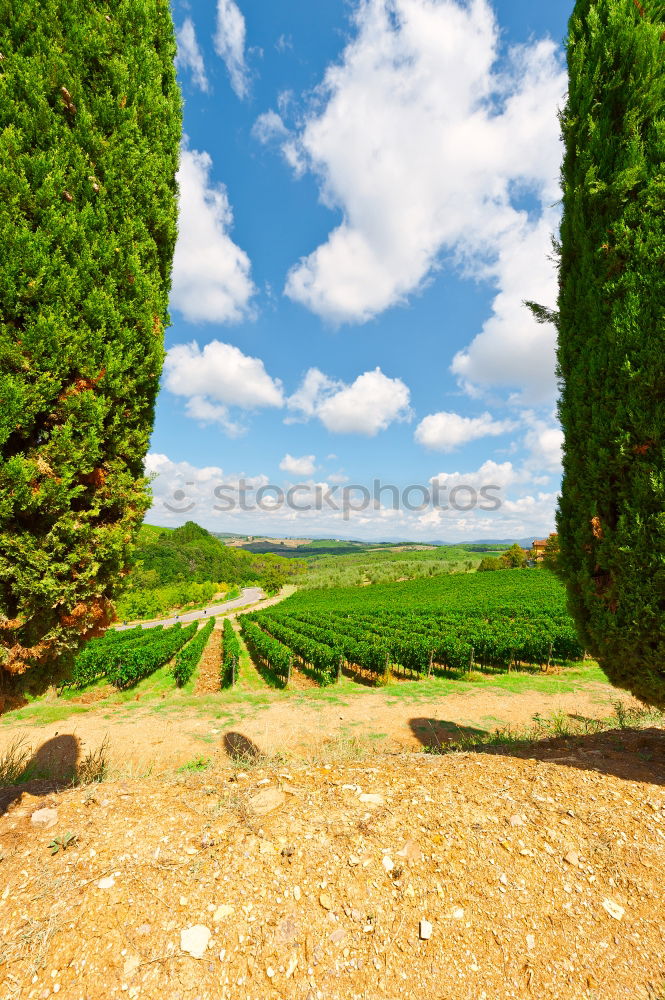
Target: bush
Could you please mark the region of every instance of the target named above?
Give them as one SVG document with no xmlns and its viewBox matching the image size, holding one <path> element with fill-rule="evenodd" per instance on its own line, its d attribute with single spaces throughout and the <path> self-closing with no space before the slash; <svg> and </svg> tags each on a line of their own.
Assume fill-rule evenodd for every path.
<svg viewBox="0 0 665 1000">
<path fill-rule="evenodd" d="M 569 96 L 562 120 L 566 151 L 563 170 L 564 214 L 561 228 L 558 360 L 562 386 L 560 414 L 565 436 L 563 485 L 558 517 L 559 567 L 567 584 L 570 606 L 584 646 L 596 657 L 612 682 L 650 703 L 665 706 L 665 365 L 662 334 L 665 311 L 665 186 L 662 167 L 665 160 L 665 4 L 660 0 L 578 0 L 571 20 L 568 46 Z"/>
<path fill-rule="evenodd" d="M 143 469 L 162 364 L 171 264 L 176 234 L 176 175 L 181 128 L 180 98 L 175 79 L 173 26 L 167 0 L 119 0 L 109 5 L 49 0 L 0 1 L 0 458 L 0 667 L 16 675 L 39 663 L 47 673 L 58 657 L 72 651 L 113 618 L 113 603 L 130 557 L 132 542 L 150 501 Z"/>
</svg>

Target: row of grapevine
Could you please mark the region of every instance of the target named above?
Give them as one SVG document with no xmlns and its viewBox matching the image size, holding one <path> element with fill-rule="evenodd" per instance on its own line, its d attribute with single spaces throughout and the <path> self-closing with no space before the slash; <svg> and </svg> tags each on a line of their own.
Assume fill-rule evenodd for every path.
<svg viewBox="0 0 665 1000">
<path fill-rule="evenodd" d="M 237 681 L 238 669 L 241 651 L 240 643 L 229 618 L 223 619 L 222 652 L 220 679 L 222 688 L 234 686 Z"/>
<path fill-rule="evenodd" d="M 177 686 L 182 687 L 189 681 L 201 658 L 215 625 L 214 617 L 207 620 L 206 624 L 185 647 L 181 649 L 176 658 L 173 673 Z"/>
<path fill-rule="evenodd" d="M 271 670 L 281 677 L 286 686 L 290 677 L 292 658 L 290 649 L 261 629 L 258 624 L 247 615 L 242 615 L 240 619 L 242 635 L 253 659 Z"/>
<path fill-rule="evenodd" d="M 339 677 L 344 656 L 342 650 L 316 640 L 295 630 L 290 624 L 271 617 L 262 617 L 261 626 L 272 636 L 287 646 L 298 658 L 302 663 L 308 665 L 316 673 L 323 684 L 331 684 Z"/>
<path fill-rule="evenodd" d="M 107 632 L 102 636 L 89 642 L 77 655 L 74 664 L 74 669 L 68 684 L 81 688 L 107 675 L 107 670 L 124 658 L 130 649 L 134 651 L 154 643 L 156 634 L 158 639 L 163 633 L 163 626 L 149 630 L 137 629 L 121 633 Z M 108 637 L 119 635 L 123 637 L 122 642 Z"/>
<path fill-rule="evenodd" d="M 197 627 L 195 623 L 185 628 L 178 624 L 163 630 L 146 630 L 142 636 L 137 636 L 133 642 L 118 643 L 93 640 L 78 654 L 71 683 L 80 688 L 103 677 L 120 689 L 129 688 L 165 664 L 193 637 Z"/>
<path fill-rule="evenodd" d="M 584 654 L 570 620 L 561 622 L 544 616 L 533 621 L 509 619 L 497 616 L 491 621 L 459 615 L 362 616 L 314 615 L 295 615 L 298 629 L 304 626 L 324 627 L 331 637 L 337 632 L 350 633 L 357 639 L 378 641 L 389 646 L 394 661 L 419 672 L 429 663 L 422 645 L 436 662 L 455 670 L 474 650 L 474 661 L 484 666 L 507 667 L 516 662 L 543 665 L 554 660 L 564 661 L 579 659 Z M 458 648 L 458 642 L 467 648 L 463 651 Z M 407 663 L 413 656 L 416 662 Z"/>
</svg>

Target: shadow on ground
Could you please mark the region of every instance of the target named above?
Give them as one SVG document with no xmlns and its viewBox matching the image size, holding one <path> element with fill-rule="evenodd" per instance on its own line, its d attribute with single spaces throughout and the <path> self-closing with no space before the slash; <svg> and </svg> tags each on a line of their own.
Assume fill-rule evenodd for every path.
<svg viewBox="0 0 665 1000">
<path fill-rule="evenodd" d="M 8 807 L 25 793 L 37 796 L 46 796 L 72 783 L 77 777 L 80 758 L 80 744 L 78 739 L 70 734 L 62 734 L 47 740 L 37 751 L 20 763 L 18 773 L 12 776 L 11 782 L 0 787 L 0 815 L 7 811 Z"/>
<path fill-rule="evenodd" d="M 636 728 L 618 728 L 598 733 L 548 737 L 538 740 L 527 740 L 488 745 L 482 742 L 485 732 L 468 727 L 460 727 L 444 720 L 413 718 L 409 724 L 414 735 L 428 751 L 445 750 L 445 745 L 463 739 L 465 752 L 475 752 L 548 762 L 587 771 L 610 775 L 627 780 L 665 785 L 665 729 L 654 727 L 642 729 Z M 479 736 L 478 745 L 474 746 L 474 736 Z"/>
<path fill-rule="evenodd" d="M 243 734 L 235 731 L 230 731 L 223 736 L 223 746 L 228 756 L 236 763 L 253 763 L 262 759 L 265 756 L 258 746 L 250 739 Z"/>
<path fill-rule="evenodd" d="M 452 722 L 425 717 L 409 719 L 409 725 L 414 736 L 426 749 L 435 751 L 450 743 L 457 741 L 483 737 L 487 735 L 486 730 L 468 726 L 461 726 Z"/>
</svg>

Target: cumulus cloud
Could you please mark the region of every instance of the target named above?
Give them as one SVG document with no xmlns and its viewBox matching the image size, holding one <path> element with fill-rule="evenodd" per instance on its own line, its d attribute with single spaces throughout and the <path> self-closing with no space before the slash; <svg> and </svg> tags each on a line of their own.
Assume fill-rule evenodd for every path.
<svg viewBox="0 0 665 1000">
<path fill-rule="evenodd" d="M 176 34 L 177 42 L 177 49 L 176 66 L 180 69 L 190 72 L 193 84 L 206 94 L 209 90 L 209 86 L 203 56 L 197 40 L 194 23 L 188 16 L 178 30 Z"/>
<path fill-rule="evenodd" d="M 178 237 L 174 256 L 171 306 L 183 314 L 186 320 L 194 322 L 234 322 L 246 316 L 255 288 L 250 277 L 250 261 L 246 253 L 233 242 L 229 235 L 234 220 L 225 186 L 213 183 L 210 178 L 212 160 L 208 153 L 191 150 L 185 147 L 182 151 L 178 174 L 179 196 Z"/>
<path fill-rule="evenodd" d="M 557 278 L 552 262 L 552 234 L 558 224 L 558 210 L 548 207 L 535 225 L 521 214 L 498 240 L 498 255 L 494 266 L 496 283 L 500 290 L 493 302 L 492 313 L 470 345 L 455 355 L 450 369 L 473 394 L 473 387 L 499 387 L 519 389 L 519 400 L 528 403 L 551 399 L 556 393 L 555 362 L 556 330 L 553 324 L 538 324 L 523 303 L 525 299 L 550 305 L 557 301 Z"/>
<path fill-rule="evenodd" d="M 525 411 L 523 418 L 528 427 L 524 441 L 524 445 L 529 453 L 528 466 L 549 474 L 560 474 L 562 470 L 562 452 L 564 440 L 564 435 L 562 429 L 555 421 L 556 417 L 553 413 L 550 419 L 546 420 L 531 411 Z"/>
<path fill-rule="evenodd" d="M 229 74 L 231 84 L 237 96 L 242 99 L 247 95 L 249 88 L 248 72 L 245 60 L 245 43 L 246 31 L 245 20 L 237 4 L 232 0 L 218 0 L 217 7 L 217 26 L 214 41 L 215 50 L 225 63 Z"/>
<path fill-rule="evenodd" d="M 521 477 L 510 462 L 497 463 L 489 459 L 477 469 L 466 473 L 456 471 L 452 472 L 442 472 L 432 478 L 430 482 L 449 489 L 459 485 L 467 485 L 479 491 L 484 486 L 494 486 L 503 490 L 518 482 Z"/>
<path fill-rule="evenodd" d="M 517 426 L 515 422 L 508 420 L 495 420 L 488 411 L 477 417 L 465 417 L 453 412 L 440 412 L 425 417 L 418 425 L 415 431 L 415 440 L 420 444 L 432 450 L 450 452 L 467 443 L 488 436 L 498 436 L 511 431 Z"/>
<path fill-rule="evenodd" d="M 458 541 L 494 537 L 519 537 L 546 534 L 553 526 L 556 494 L 542 492 L 534 494 L 520 492 L 506 497 L 519 481 L 509 463 L 485 463 L 478 469 L 467 472 L 442 473 L 431 481 L 439 480 L 442 487 L 466 486 L 478 490 L 486 484 L 500 487 L 501 506 L 490 510 L 479 507 L 466 511 L 458 508 L 466 503 L 466 494 L 459 494 L 457 505 L 448 508 L 416 506 L 417 497 L 409 495 L 409 504 L 360 503 L 363 497 L 349 488 L 346 505 L 344 489 L 330 478 L 320 483 L 309 480 L 291 505 L 274 503 L 275 488 L 262 493 L 261 504 L 257 504 L 257 490 L 270 484 L 265 475 L 229 474 L 214 466 L 199 468 L 187 462 L 178 462 L 163 454 L 151 453 L 146 460 L 146 471 L 153 476 L 153 507 L 150 515 L 153 523 L 177 524 L 191 518 L 212 529 L 254 534 L 296 535 L 301 533 L 370 539 L 403 538 Z M 317 497 L 329 491 L 337 507 L 317 504 Z M 238 497 L 238 488 L 243 488 L 245 509 L 227 501 Z M 441 495 L 441 503 L 447 504 L 451 497 L 450 492 Z"/>
<path fill-rule="evenodd" d="M 196 342 L 174 346 L 168 351 L 164 367 L 164 386 L 174 394 L 187 398 L 186 411 L 187 415 L 204 423 L 217 422 L 232 436 L 241 433 L 244 428 L 229 417 L 229 407 L 237 407 L 246 410 L 284 406 L 284 398 L 281 382 L 267 374 L 262 360 L 244 354 L 235 346 L 215 340 L 200 348 Z"/>
<path fill-rule="evenodd" d="M 565 90 L 565 74 L 554 43 L 545 39 L 504 52 L 498 25 L 487 0 L 363 0 L 355 16 L 355 35 L 336 64 L 330 66 L 301 128 L 294 137 L 276 115 L 263 125 L 265 138 L 276 139 L 299 170 L 305 165 L 318 177 L 323 203 L 342 213 L 342 220 L 325 242 L 293 267 L 286 282 L 286 294 L 331 322 L 364 322 L 419 290 L 438 267 L 444 254 L 467 274 L 496 284 L 494 315 L 480 335 L 491 341 L 492 361 L 483 366 L 479 344 L 455 359 L 455 371 L 465 384 L 540 384 L 536 391 L 551 391 L 553 383 L 552 331 L 536 325 L 520 302 L 531 293 L 552 302 L 553 268 L 546 260 L 549 238 L 558 216 L 547 207 L 559 198 L 558 175 L 561 154 L 557 110 Z M 526 342 L 528 358 L 516 358 L 510 351 L 515 340 Z M 533 201 L 533 212 L 523 210 L 524 196 Z M 519 249 L 521 273 L 510 258 Z M 504 343 L 505 357 L 495 344 Z"/>
<path fill-rule="evenodd" d="M 258 116 L 252 128 L 252 135 L 262 143 L 267 144 L 272 141 L 282 139 L 290 134 L 279 114 L 272 110 L 270 110 Z"/>
<path fill-rule="evenodd" d="M 280 463 L 279 468 L 288 473 L 298 476 L 309 476 L 313 474 L 316 468 L 316 460 L 315 455 L 307 455 L 299 457 L 294 457 L 287 453 Z"/>
<path fill-rule="evenodd" d="M 394 422 L 407 420 L 411 417 L 409 389 L 401 379 L 387 377 L 378 367 L 359 376 L 349 385 L 330 378 L 316 368 L 311 369 L 306 373 L 302 385 L 287 401 L 288 407 L 297 415 L 291 420 L 318 418 L 329 431 L 340 433 L 352 433 L 374 436 Z"/>
</svg>

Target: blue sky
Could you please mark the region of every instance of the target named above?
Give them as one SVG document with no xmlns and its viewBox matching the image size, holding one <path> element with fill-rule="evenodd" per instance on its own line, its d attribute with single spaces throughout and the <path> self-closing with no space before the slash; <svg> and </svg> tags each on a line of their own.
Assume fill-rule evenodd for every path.
<svg viewBox="0 0 665 1000">
<path fill-rule="evenodd" d="M 473 0 L 220 0 L 203 3 L 176 0 L 173 8 L 179 44 L 178 69 L 184 97 L 184 135 L 181 160 L 179 237 L 174 264 L 168 351 L 147 469 L 156 476 L 150 522 L 171 525 L 192 517 L 213 530 L 288 535 L 459 540 L 541 534 L 552 529 L 560 472 L 561 434 L 555 417 L 554 330 L 535 323 L 521 302 L 529 297 L 553 306 L 557 294 L 550 239 L 558 224 L 560 145 L 557 117 L 566 90 L 562 45 L 571 4 Z M 398 487 L 463 488 L 455 504 L 419 503 L 368 502 L 353 486 L 372 488 L 374 480 Z M 217 509 L 216 486 L 229 498 L 241 478 L 253 489 L 263 488 L 261 510 Z M 300 511 L 270 503 L 269 483 L 285 491 L 298 483 Z M 472 504 L 483 486 L 494 486 L 501 505 Z M 314 499 L 331 489 L 335 500 L 319 510 Z"/>
</svg>

